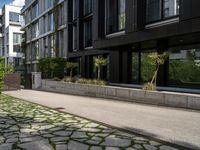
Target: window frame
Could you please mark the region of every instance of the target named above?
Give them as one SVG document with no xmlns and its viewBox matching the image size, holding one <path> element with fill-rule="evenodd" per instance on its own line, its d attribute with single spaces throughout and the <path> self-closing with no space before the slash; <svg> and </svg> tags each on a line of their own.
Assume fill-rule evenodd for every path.
<svg viewBox="0 0 200 150">
<path fill-rule="evenodd" d="M 116 17 L 116 22 L 114 23 L 118 23 L 116 25 L 116 31 L 110 31 L 108 27 L 110 25 L 108 24 L 110 19 L 108 19 L 112 16 L 109 15 L 109 9 L 110 9 L 108 4 L 109 2 L 109 0 L 105 0 L 105 33 L 106 35 L 113 34 L 119 32 L 124 31 L 126 27 L 126 18 L 125 21 L 125 25 L 123 29 L 120 29 L 119 26 L 120 26 L 119 22 L 120 18 L 119 19 L 120 15 L 120 0 L 118 0 L 116 1 L 117 5 L 116 3 L 117 6 L 116 9 L 117 7 L 116 12 L 117 10 L 116 14 L 118 14 L 114 17 Z M 125 18 L 126 16 L 126 0 L 125 2 Z"/>
<path fill-rule="evenodd" d="M 173 19 L 179 17 L 180 13 L 180 0 L 179 1 L 179 9 L 177 14 L 173 16 L 165 17 L 164 16 L 164 1 L 166 0 L 161 0 L 161 5 L 160 3 L 161 7 L 159 14 L 160 13 L 161 13 L 160 16 L 161 14 L 160 19 L 152 21 L 148 21 L 147 17 L 148 15 L 147 7 L 148 8 L 147 2 L 148 0 L 145 1 L 145 5 L 146 9 L 145 7 L 146 15 L 146 20 L 145 18 L 146 24 L 150 24 L 162 21 L 167 21 L 165 20 Z"/>
</svg>

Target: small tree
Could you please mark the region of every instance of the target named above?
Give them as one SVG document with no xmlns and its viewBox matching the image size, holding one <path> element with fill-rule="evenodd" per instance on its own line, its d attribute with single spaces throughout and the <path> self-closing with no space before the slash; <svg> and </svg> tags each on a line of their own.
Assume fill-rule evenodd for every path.
<svg viewBox="0 0 200 150">
<path fill-rule="evenodd" d="M 100 80 L 101 76 L 100 78 L 101 74 L 101 71 L 102 67 L 107 65 L 108 63 L 108 59 L 106 58 L 104 58 L 101 56 L 97 58 L 96 57 L 94 61 L 95 65 L 95 69 L 96 67 L 98 74 L 98 78 L 97 76 L 98 80 Z"/>
<path fill-rule="evenodd" d="M 65 69 L 69 69 L 70 71 L 70 78 L 72 78 L 73 74 L 73 70 L 78 67 L 78 64 L 76 63 L 67 61 L 65 65 Z"/>
<path fill-rule="evenodd" d="M 0 57 L 0 94 L 1 94 L 3 86 L 4 72 L 5 74 L 4 70 L 4 66 L 3 59 L 4 58 Z"/>
<path fill-rule="evenodd" d="M 145 84 L 143 89 L 148 90 L 156 90 L 157 81 L 157 77 L 160 66 L 161 65 L 163 65 L 168 57 L 169 57 L 169 52 L 164 52 L 161 54 L 159 54 L 156 52 L 152 53 L 151 53 L 147 56 L 150 58 L 153 65 L 156 65 L 156 69 L 154 74 L 151 80 L 151 82 Z"/>
</svg>

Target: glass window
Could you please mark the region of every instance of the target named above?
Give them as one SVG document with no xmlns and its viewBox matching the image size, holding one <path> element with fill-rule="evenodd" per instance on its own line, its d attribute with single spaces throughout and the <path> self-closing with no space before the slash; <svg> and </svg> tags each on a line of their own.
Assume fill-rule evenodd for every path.
<svg viewBox="0 0 200 150">
<path fill-rule="evenodd" d="M 148 52 L 146 53 L 141 53 L 141 83 L 145 83 L 151 81 L 152 78 L 156 69 L 156 67 L 155 63 L 152 62 L 152 58 L 151 60 L 148 56 L 149 54 Z"/>
<path fill-rule="evenodd" d="M 75 20 L 77 18 L 78 14 L 77 9 L 78 11 L 78 7 L 77 3 L 78 5 L 77 0 L 73 0 L 73 19 Z"/>
<path fill-rule="evenodd" d="M 60 56 L 63 57 L 64 57 L 64 31 L 62 30 L 58 33 L 60 33 L 60 41 L 59 39 L 60 43 L 59 45 L 60 51 Z"/>
<path fill-rule="evenodd" d="M 13 52 L 21 52 L 22 50 L 21 49 L 22 35 L 23 34 L 17 33 L 13 33 Z"/>
<path fill-rule="evenodd" d="M 106 33 L 108 34 L 120 31 L 125 29 L 125 5 L 126 1 L 124 0 L 106 0 Z"/>
<path fill-rule="evenodd" d="M 88 15 L 88 14 L 92 13 L 92 10 L 93 6 L 92 8 L 93 2 L 93 0 L 84 0 L 84 15 Z"/>
<path fill-rule="evenodd" d="M 92 46 L 92 20 L 90 20 L 84 23 L 84 45 L 85 47 L 89 47 Z"/>
<path fill-rule="evenodd" d="M 37 2 L 32 8 L 32 19 L 33 19 L 39 16 L 39 6 Z"/>
<path fill-rule="evenodd" d="M 175 52 L 172 53 L 169 60 L 169 81 L 170 85 L 173 85 L 178 86 L 176 85 L 188 87 L 188 85 L 190 85 L 196 88 L 200 88 L 200 49 L 191 49 L 189 50 L 182 50 Z"/>
<path fill-rule="evenodd" d="M 163 0 L 147 0 L 147 22 L 151 22 L 156 21 L 161 19 L 161 1 Z"/>
<path fill-rule="evenodd" d="M 13 52 L 15 52 L 20 53 L 21 51 L 21 46 L 19 45 L 13 45 Z"/>
<path fill-rule="evenodd" d="M 148 23 L 151 22 L 159 21 L 167 18 L 173 17 L 179 15 L 179 0 L 147 0 L 146 3 L 146 8 L 147 12 L 146 10 L 146 20 Z"/>
<path fill-rule="evenodd" d="M 77 50 L 77 28 L 76 23 L 73 27 L 73 50 Z"/>
<path fill-rule="evenodd" d="M 163 8 L 163 12 L 164 18 L 169 18 L 167 17 L 175 16 L 179 14 L 179 0 L 164 0 Z"/>
<path fill-rule="evenodd" d="M 32 25 L 32 38 L 38 37 L 39 35 L 39 23 L 37 21 L 36 23 Z"/>
<path fill-rule="evenodd" d="M 53 0 L 45 0 L 45 9 L 47 9 L 53 6 Z"/>
<path fill-rule="evenodd" d="M 33 43 L 32 48 L 32 60 L 35 61 L 33 60 L 38 60 L 39 58 L 39 42 L 37 41 Z"/>
<path fill-rule="evenodd" d="M 13 33 L 13 44 L 21 44 L 22 38 L 22 34 L 18 33 Z"/>
<path fill-rule="evenodd" d="M 139 83 L 139 52 L 133 52 L 132 55 L 132 82 L 135 83 Z"/>
<path fill-rule="evenodd" d="M 54 20 L 53 13 L 52 13 L 48 15 L 48 31 L 53 31 L 54 29 Z"/>
<path fill-rule="evenodd" d="M 118 5 L 119 9 L 119 15 L 118 13 L 119 20 L 119 30 L 121 30 L 125 29 L 125 16 L 126 18 L 125 13 L 125 2 L 127 1 L 123 0 L 119 0 L 119 7 Z"/>
<path fill-rule="evenodd" d="M 59 21 L 58 19 L 59 23 L 60 26 L 63 25 L 65 20 L 64 15 L 65 15 L 64 10 L 64 3 L 60 5 L 59 8 Z"/>
<path fill-rule="evenodd" d="M 9 12 L 9 20 L 12 22 L 19 22 L 20 21 L 20 17 L 19 13 L 11 12 Z"/>
</svg>

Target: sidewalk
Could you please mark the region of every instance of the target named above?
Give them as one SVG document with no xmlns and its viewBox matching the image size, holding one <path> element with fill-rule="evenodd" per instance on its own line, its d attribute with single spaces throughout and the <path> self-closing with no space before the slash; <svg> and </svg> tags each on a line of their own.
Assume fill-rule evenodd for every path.
<svg viewBox="0 0 200 150">
<path fill-rule="evenodd" d="M 22 91 L 17 91 L 3 92 L 6 94 L 32 102 L 36 103 L 53 108 L 64 108 L 61 110 L 66 112 L 80 116 L 101 122 L 116 127 L 121 128 L 152 137 L 191 148 L 196 149 L 200 149 L 200 112 L 194 112 L 187 110 L 160 107 L 145 105 L 135 104 L 110 100 L 93 98 L 75 96 L 59 94 L 38 91 L 26 90 L 20 90 Z"/>
</svg>

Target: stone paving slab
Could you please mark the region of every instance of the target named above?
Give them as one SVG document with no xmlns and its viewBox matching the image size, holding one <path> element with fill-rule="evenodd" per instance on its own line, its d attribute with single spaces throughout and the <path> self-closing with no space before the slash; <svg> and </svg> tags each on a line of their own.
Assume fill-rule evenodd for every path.
<svg viewBox="0 0 200 150">
<path fill-rule="evenodd" d="M 0 95 L 0 150 L 66 150 L 132 150 L 176 150 L 181 149 L 170 145 L 168 145 L 161 143 L 142 137 L 132 134 L 127 133 L 98 124 L 85 119 L 80 118 L 66 113 L 62 113 L 48 108 L 37 105 L 4 95 Z"/>
</svg>

